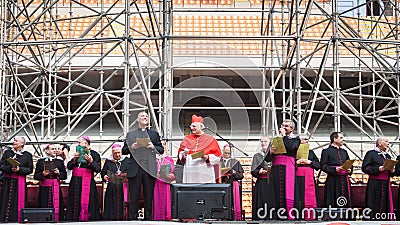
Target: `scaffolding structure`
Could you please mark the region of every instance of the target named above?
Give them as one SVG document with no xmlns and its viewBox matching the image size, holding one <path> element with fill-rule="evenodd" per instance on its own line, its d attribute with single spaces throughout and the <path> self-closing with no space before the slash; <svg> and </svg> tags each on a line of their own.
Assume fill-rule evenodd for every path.
<svg viewBox="0 0 400 225">
<path fill-rule="evenodd" d="M 280 119 L 291 118 L 297 122 L 297 133 L 307 134 L 318 147 L 323 146 L 330 131 L 351 131 L 354 137 L 347 142 L 357 144 L 357 150 L 363 150 L 363 143 L 372 143 L 376 136 L 387 135 L 393 144 L 399 143 L 400 124 L 399 40 L 399 10 L 397 1 L 388 1 L 372 6 L 373 1 L 362 3 L 358 1 L 344 8 L 341 1 L 294 0 L 290 1 L 264 0 L 260 2 L 254 1 L 180 1 L 68 0 L 19 0 L 15 1 L 1 0 L 0 57 L 1 126 L 2 134 L 0 144 L 9 144 L 16 135 L 27 136 L 33 145 L 52 142 L 70 142 L 80 135 L 91 133 L 95 142 L 113 142 L 123 140 L 125 135 L 135 124 L 135 114 L 148 109 L 153 127 L 167 140 L 181 140 L 188 112 L 212 110 L 226 110 L 230 125 L 221 131 L 228 136 L 239 141 L 256 140 L 261 135 L 272 136 L 278 131 Z M 226 79 L 239 76 L 240 86 Z M 219 103 L 211 106 L 202 101 L 207 98 Z M 377 15 L 365 16 L 365 8 Z M 325 134 L 325 139 L 318 139 L 319 132 Z M 236 123 L 240 119 L 240 128 Z"/>
</svg>

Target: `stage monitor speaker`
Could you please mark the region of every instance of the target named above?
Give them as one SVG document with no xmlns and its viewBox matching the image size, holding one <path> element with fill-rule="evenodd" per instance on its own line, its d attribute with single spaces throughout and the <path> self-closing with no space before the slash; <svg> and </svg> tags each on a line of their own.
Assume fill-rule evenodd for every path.
<svg viewBox="0 0 400 225">
<path fill-rule="evenodd" d="M 54 219 L 54 208 L 23 208 L 21 211 L 21 222 L 55 222 Z"/>
<path fill-rule="evenodd" d="M 172 218 L 177 219 L 192 219 L 203 220 L 207 219 L 228 220 L 233 220 L 232 193 L 230 184 L 171 184 L 172 202 Z"/>
</svg>

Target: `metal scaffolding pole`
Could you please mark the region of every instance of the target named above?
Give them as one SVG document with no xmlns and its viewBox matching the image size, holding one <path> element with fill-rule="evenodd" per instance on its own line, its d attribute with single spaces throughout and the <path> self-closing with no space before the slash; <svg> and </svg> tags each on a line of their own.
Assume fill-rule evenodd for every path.
<svg viewBox="0 0 400 225">
<path fill-rule="evenodd" d="M 120 140 L 135 124 L 134 120 L 138 111 L 149 110 L 153 128 L 159 130 L 163 137 L 169 140 L 181 138 L 182 134 L 175 131 L 186 121 L 178 116 L 197 111 L 213 116 L 213 112 L 244 110 L 256 114 L 257 120 L 252 121 L 250 135 L 244 131 L 226 132 L 244 141 L 262 135 L 271 135 L 277 132 L 278 124 L 282 119 L 290 117 L 297 122 L 297 133 L 306 133 L 313 137 L 322 136 L 332 131 L 347 131 L 359 134 L 353 142 L 369 142 L 381 135 L 395 136 L 397 141 L 400 133 L 400 104 L 398 19 L 398 2 L 393 3 L 393 17 L 384 11 L 380 15 L 372 16 L 361 15 L 366 4 L 360 2 L 344 10 L 339 10 L 337 0 L 329 2 L 309 1 L 270 1 L 248 7 L 243 3 L 228 7 L 209 7 L 202 5 L 197 8 L 178 5 L 172 0 L 165 0 L 156 5 L 151 1 L 111 1 L 99 0 L 94 3 L 83 1 L 66 1 L 48 0 L 40 2 L 1 0 L 0 52 L 1 116 L 2 142 L 8 142 L 17 135 L 27 135 L 33 142 L 58 141 L 70 141 L 85 133 L 94 135 L 98 141 L 109 139 Z M 233 101 L 223 106 L 207 105 L 209 101 L 191 102 L 217 90 L 216 96 L 240 94 L 244 103 L 240 105 Z M 230 84 L 229 88 L 200 83 L 189 87 L 179 87 L 179 84 L 196 77 L 205 77 L 209 75 Z M 259 21 L 250 27 L 243 22 L 252 17 Z M 250 56 L 241 53 L 240 45 L 251 49 Z M 245 28 L 256 30 L 255 35 L 249 35 L 240 31 Z M 213 46 L 220 51 L 213 56 Z M 193 99 L 185 100 L 185 95 L 192 95 Z M 247 75 L 256 70 L 258 75 Z M 224 16 L 230 18 L 216 22 Z M 232 26 L 238 29 L 229 33 Z M 369 147 L 361 144 L 360 149 Z M 246 60 L 254 63 L 244 64 Z M 256 99 L 250 103 L 246 101 Z"/>
</svg>

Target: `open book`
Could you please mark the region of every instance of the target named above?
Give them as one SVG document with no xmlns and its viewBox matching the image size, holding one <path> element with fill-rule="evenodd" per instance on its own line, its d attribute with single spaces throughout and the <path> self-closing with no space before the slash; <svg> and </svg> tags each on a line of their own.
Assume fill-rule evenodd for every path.
<svg viewBox="0 0 400 225">
<path fill-rule="evenodd" d="M 395 165 L 397 164 L 398 160 L 386 159 L 384 162 L 383 166 L 385 169 L 386 170 L 390 170 L 394 169 Z"/>
<path fill-rule="evenodd" d="M 308 159 L 309 154 L 309 150 L 310 146 L 309 144 L 300 144 L 300 145 L 297 152 L 296 159 Z"/>
<path fill-rule="evenodd" d="M 227 174 L 229 174 L 232 168 L 228 167 L 222 167 L 220 168 L 221 172 L 222 175 Z"/>
<path fill-rule="evenodd" d="M 55 167 L 56 169 L 54 162 L 52 161 L 44 161 L 44 170 L 54 171 Z"/>
<path fill-rule="evenodd" d="M 200 150 L 202 151 L 196 152 L 191 154 L 192 159 L 196 159 L 201 158 L 204 156 L 204 150 Z"/>
<path fill-rule="evenodd" d="M 168 177 L 167 177 L 171 172 L 171 165 L 169 164 L 164 164 L 166 165 L 161 165 L 160 168 L 159 175 L 160 173 L 160 178 L 164 179 L 168 179 Z"/>
<path fill-rule="evenodd" d="M 148 143 L 151 141 L 150 138 L 136 138 L 136 143 L 141 147 L 147 147 Z"/>
<path fill-rule="evenodd" d="M 117 175 L 116 174 L 109 170 L 107 170 L 107 175 L 110 179 L 110 182 L 117 185 L 122 185 L 124 181 L 124 178 L 126 177 Z"/>
<path fill-rule="evenodd" d="M 284 145 L 283 138 L 281 137 L 277 137 L 273 138 L 271 143 L 272 143 L 271 145 L 276 148 L 274 152 L 274 154 L 283 154 L 287 153 L 286 149 Z"/>
<path fill-rule="evenodd" d="M 350 169 L 353 164 L 355 160 L 355 159 L 351 160 L 346 160 L 346 161 L 342 166 L 343 169 L 346 170 Z"/>
<path fill-rule="evenodd" d="M 86 148 L 86 146 L 76 146 L 76 153 L 77 151 L 80 155 L 78 159 L 77 158 L 77 162 L 82 163 L 87 163 L 87 160 L 85 159 L 85 155 L 89 153 L 88 152 Z"/>
<path fill-rule="evenodd" d="M 16 167 L 20 165 L 20 164 L 21 163 L 16 160 L 10 157 L 6 159 L 13 167 Z"/>
</svg>

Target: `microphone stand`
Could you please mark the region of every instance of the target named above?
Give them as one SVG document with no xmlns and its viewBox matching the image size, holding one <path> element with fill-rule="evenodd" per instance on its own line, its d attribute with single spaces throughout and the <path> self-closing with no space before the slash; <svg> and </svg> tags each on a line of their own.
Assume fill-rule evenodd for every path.
<svg viewBox="0 0 400 225">
<path fill-rule="evenodd" d="M 208 130 L 217 136 L 224 141 L 228 143 L 230 148 L 232 149 L 233 148 L 237 149 L 237 150 L 246 156 L 247 156 L 249 155 L 237 147 L 232 143 L 228 140 L 223 137 L 215 131 L 208 127 L 203 128 L 207 130 Z"/>
</svg>

